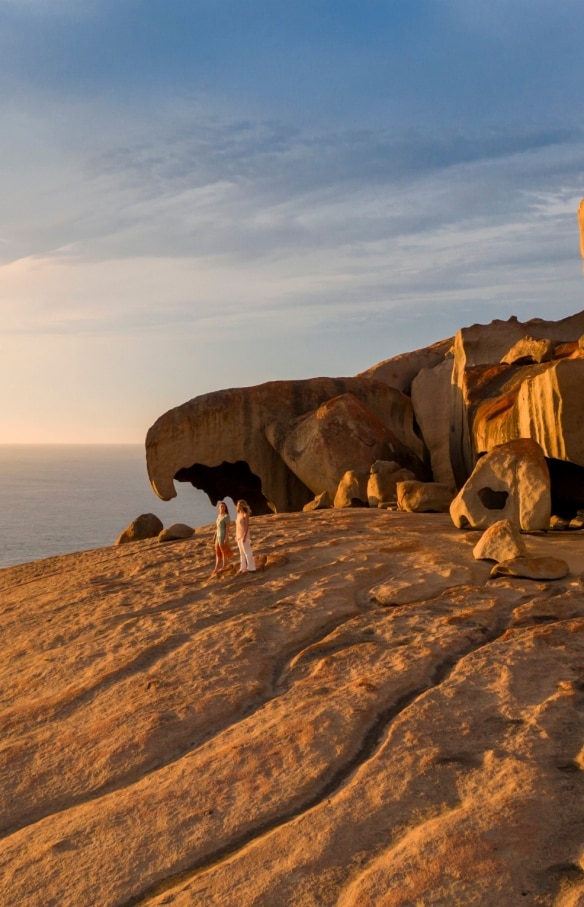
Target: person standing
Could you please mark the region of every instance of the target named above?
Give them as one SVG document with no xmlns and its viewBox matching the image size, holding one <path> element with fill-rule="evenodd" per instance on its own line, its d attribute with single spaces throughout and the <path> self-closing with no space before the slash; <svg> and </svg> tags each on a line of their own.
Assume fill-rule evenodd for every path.
<svg viewBox="0 0 584 907">
<path fill-rule="evenodd" d="M 250 531 L 250 519 L 251 509 L 245 500 L 238 500 L 236 507 L 237 512 L 236 521 L 236 540 L 240 555 L 240 567 L 239 574 L 243 574 L 256 571 L 255 561 L 251 546 Z"/>
<path fill-rule="evenodd" d="M 219 573 L 225 568 L 226 560 L 234 556 L 233 552 L 229 544 L 229 532 L 230 518 L 227 506 L 224 501 L 218 504 L 218 515 L 216 521 L 216 527 L 214 543 L 215 557 L 215 567 L 211 575 Z"/>
</svg>

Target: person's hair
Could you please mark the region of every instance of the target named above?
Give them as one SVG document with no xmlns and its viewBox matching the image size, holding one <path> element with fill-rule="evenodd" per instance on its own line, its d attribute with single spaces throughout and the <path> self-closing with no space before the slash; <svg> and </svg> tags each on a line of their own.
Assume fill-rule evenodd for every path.
<svg viewBox="0 0 584 907">
<path fill-rule="evenodd" d="M 248 516 L 251 514 L 251 509 L 245 500 L 241 499 L 237 501 L 237 505 L 236 506 L 238 510 L 241 509 L 245 511 Z"/>
<path fill-rule="evenodd" d="M 218 503 L 219 510 L 221 507 L 225 507 L 225 508 L 228 513 L 228 508 L 226 502 L 222 501 Z"/>
</svg>

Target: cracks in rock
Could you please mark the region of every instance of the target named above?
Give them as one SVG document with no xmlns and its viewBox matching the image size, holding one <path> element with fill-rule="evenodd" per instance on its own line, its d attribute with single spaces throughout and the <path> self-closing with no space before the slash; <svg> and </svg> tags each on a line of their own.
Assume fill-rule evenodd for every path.
<svg viewBox="0 0 584 907">
<path fill-rule="evenodd" d="M 300 805 L 283 811 L 267 821 L 260 821 L 253 827 L 237 836 L 232 840 L 196 861 L 188 868 L 158 881 L 126 901 L 119 907 L 131 907 L 148 904 L 152 899 L 181 885 L 216 867 L 248 846 L 311 811 L 342 789 L 358 770 L 373 758 L 385 741 L 394 721 L 423 696 L 441 685 L 464 658 L 497 640 L 506 630 L 505 622 L 501 621 L 489 635 L 489 639 L 474 647 L 469 646 L 457 656 L 448 656 L 436 667 L 429 684 L 409 690 L 380 711 L 363 736 L 356 750 L 329 778 L 313 796 L 309 797 Z M 450 761 L 461 761 L 462 756 L 453 756 Z"/>
</svg>

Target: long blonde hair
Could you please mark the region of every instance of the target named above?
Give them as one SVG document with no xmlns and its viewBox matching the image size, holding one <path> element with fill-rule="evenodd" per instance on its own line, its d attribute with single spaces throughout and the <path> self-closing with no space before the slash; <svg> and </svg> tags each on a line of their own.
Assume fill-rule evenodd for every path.
<svg viewBox="0 0 584 907">
<path fill-rule="evenodd" d="M 251 514 L 251 509 L 245 500 L 241 499 L 237 501 L 236 506 L 237 510 L 243 510 L 249 517 Z"/>
</svg>

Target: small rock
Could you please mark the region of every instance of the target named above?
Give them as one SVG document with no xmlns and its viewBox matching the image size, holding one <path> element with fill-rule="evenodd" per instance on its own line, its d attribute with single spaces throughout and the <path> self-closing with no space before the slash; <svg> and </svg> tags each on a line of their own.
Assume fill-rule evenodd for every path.
<svg viewBox="0 0 584 907">
<path fill-rule="evenodd" d="M 561 517 L 556 515 L 552 515 L 550 519 L 550 524 L 549 529 L 556 531 L 565 531 L 569 529 L 569 521 Z"/>
<path fill-rule="evenodd" d="M 309 512 L 314 510 L 327 509 L 332 507 L 331 499 L 328 491 L 324 491 L 318 495 L 311 501 L 304 505 L 303 510 L 305 512 Z"/>
<path fill-rule="evenodd" d="M 119 536 L 114 544 L 118 545 L 126 543 L 154 538 L 163 530 L 163 522 L 154 514 L 148 513 L 139 515 Z"/>
<path fill-rule="evenodd" d="M 569 572 L 569 566 L 564 560 L 551 557 L 517 557 L 496 564 L 491 571 L 490 577 L 505 576 L 513 576 L 537 580 L 554 580 L 564 578 Z"/>
<path fill-rule="evenodd" d="M 176 523 L 162 530 L 158 536 L 159 542 L 163 542 L 188 539 L 194 535 L 194 529 L 186 524 L 180 523 Z"/>
<path fill-rule="evenodd" d="M 524 540 L 515 524 L 509 520 L 500 520 L 490 526 L 483 534 L 473 550 L 474 559 L 492 560 L 501 562 L 527 555 L 527 548 Z"/>
</svg>

